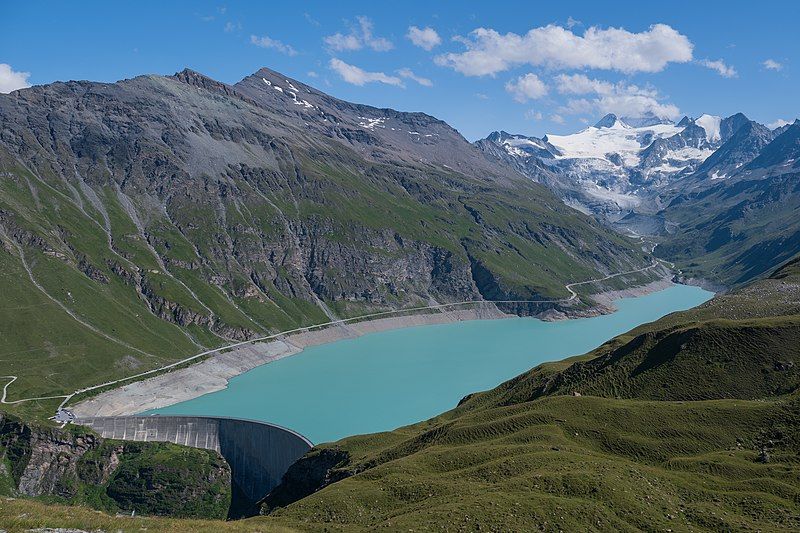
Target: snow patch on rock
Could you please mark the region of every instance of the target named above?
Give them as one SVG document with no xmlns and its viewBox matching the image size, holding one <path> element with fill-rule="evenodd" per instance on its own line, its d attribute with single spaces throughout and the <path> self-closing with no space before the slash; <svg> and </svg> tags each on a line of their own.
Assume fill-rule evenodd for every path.
<svg viewBox="0 0 800 533">
<path fill-rule="evenodd" d="M 705 114 L 695 120 L 696 124 L 704 129 L 706 133 L 706 138 L 708 142 L 714 143 L 720 141 L 721 137 L 720 131 L 721 117 Z"/>
</svg>

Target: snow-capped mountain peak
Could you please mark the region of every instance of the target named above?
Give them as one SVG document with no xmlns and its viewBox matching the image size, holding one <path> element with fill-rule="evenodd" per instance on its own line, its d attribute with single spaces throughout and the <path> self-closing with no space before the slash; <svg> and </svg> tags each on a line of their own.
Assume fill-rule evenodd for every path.
<svg viewBox="0 0 800 533">
<path fill-rule="evenodd" d="M 675 123 L 672 119 L 651 114 L 640 117 L 621 117 L 621 120 L 627 125 L 635 128 L 667 124 L 670 125 Z M 682 125 L 678 124 L 679 128 Z"/>
<path fill-rule="evenodd" d="M 594 126 L 594 128 L 607 128 L 618 127 L 618 128 L 627 126 L 614 114 L 610 112 L 597 122 Z"/>
<path fill-rule="evenodd" d="M 504 131 L 495 131 L 488 136 L 485 140 L 502 147 L 508 155 L 523 158 L 533 156 L 545 158 L 551 158 L 560 155 L 559 151 L 549 143 L 546 136 L 543 138 L 529 137 L 517 134 L 511 134 Z"/>
<path fill-rule="evenodd" d="M 561 135 L 549 134 L 541 138 L 497 132 L 482 141 L 483 150 L 514 160 L 514 164 L 533 179 L 546 182 L 560 193 L 569 204 L 586 211 L 601 212 L 610 219 L 640 204 L 644 199 L 664 187 L 691 175 L 694 181 L 728 176 L 752 158 L 766 141 L 773 136 L 766 128 L 751 121 L 740 112 L 727 118 L 704 114 L 695 119 L 684 117 L 678 122 L 652 116 L 633 118 L 622 118 L 610 113 L 593 125 L 573 134 Z M 715 151 L 724 146 L 726 155 L 703 164 Z"/>
</svg>

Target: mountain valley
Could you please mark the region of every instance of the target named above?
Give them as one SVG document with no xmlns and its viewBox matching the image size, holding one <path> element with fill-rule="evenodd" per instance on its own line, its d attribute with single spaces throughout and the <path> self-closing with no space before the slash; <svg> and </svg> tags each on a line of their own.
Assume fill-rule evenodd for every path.
<svg viewBox="0 0 800 533">
<path fill-rule="evenodd" d="M 264 67 L 232 85 L 187 69 L 170 76 L 146 75 L 111 83 L 57 82 L 0 94 L 0 336 L 4 378 L 0 426 L 0 525 L 15 531 L 44 527 L 169 531 L 527 530 L 534 523 L 542 530 L 796 530 L 800 525 L 800 121 L 771 129 L 738 113 L 725 118 L 709 115 L 673 121 L 654 116 L 620 117 L 612 113 L 577 134 L 531 137 L 499 131 L 470 144 L 456 129 L 433 116 L 347 102 Z M 441 322 L 480 318 L 582 319 L 613 311 L 613 300 L 661 289 L 673 283 L 699 285 L 719 292 L 709 302 L 642 324 L 583 355 L 544 363 L 486 391 L 474 391 L 442 415 L 398 429 L 318 444 L 289 468 L 278 484 L 243 520 L 228 521 L 233 488 L 230 466 L 216 452 L 176 443 L 115 441 L 71 422 L 73 403 L 116 391 L 147 378 L 155 397 L 160 383 L 200 392 L 198 381 L 179 384 L 178 375 L 223 372 L 214 359 L 222 354 L 247 371 L 247 352 L 281 347 L 287 356 L 319 343 L 379 331 L 378 321 L 405 317 L 401 325 L 426 325 L 423 315 L 441 313 Z M 332 389 L 333 371 L 318 371 L 322 390 Z M 542 335 L 524 346 L 532 352 L 543 349 Z M 460 350 L 457 364 L 468 370 L 468 357 Z M 381 383 L 373 368 L 364 382 Z M 156 437 L 140 429 L 133 440 Z"/>
<path fill-rule="evenodd" d="M 769 269 L 800 252 L 795 221 L 798 216 L 796 180 L 800 121 L 771 130 L 739 113 L 723 119 L 705 114 L 695 120 L 685 117 L 676 124 L 654 117 L 634 119 L 607 115 L 594 126 L 572 135 L 539 138 L 495 132 L 475 144 L 491 157 L 508 162 L 532 179 L 548 186 L 568 204 L 593 215 L 623 232 L 652 241 L 658 256 L 677 264 L 684 278 L 715 287 L 735 286 L 767 273 Z"/>
</svg>

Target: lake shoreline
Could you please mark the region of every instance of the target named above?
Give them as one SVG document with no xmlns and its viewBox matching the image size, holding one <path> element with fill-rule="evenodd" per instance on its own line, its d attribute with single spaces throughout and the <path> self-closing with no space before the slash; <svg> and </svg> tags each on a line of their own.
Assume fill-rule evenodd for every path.
<svg viewBox="0 0 800 533">
<path fill-rule="evenodd" d="M 472 320 L 492 320 L 518 317 L 505 313 L 489 302 L 476 302 L 477 308 L 380 318 L 330 326 L 312 331 L 292 334 L 275 340 L 256 342 L 216 354 L 189 366 L 170 371 L 139 381 L 135 381 L 84 400 L 70 407 L 78 418 L 131 415 L 176 404 L 227 388 L 230 379 L 265 364 L 302 352 L 305 348 L 358 337 L 366 334 L 417 326 L 443 324 Z M 536 317 L 544 321 L 591 317 L 616 312 L 613 301 L 623 298 L 637 297 L 663 290 L 674 285 L 669 279 L 663 278 L 653 282 L 628 289 L 602 292 L 589 297 L 596 302 L 595 306 L 568 314 L 562 311 L 549 310 Z"/>
</svg>

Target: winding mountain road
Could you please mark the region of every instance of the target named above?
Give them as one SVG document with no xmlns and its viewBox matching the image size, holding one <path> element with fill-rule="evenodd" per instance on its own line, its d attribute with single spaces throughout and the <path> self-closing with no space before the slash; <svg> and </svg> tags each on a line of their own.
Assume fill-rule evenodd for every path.
<svg viewBox="0 0 800 533">
<path fill-rule="evenodd" d="M 502 304 L 563 303 L 575 300 L 578 296 L 573 287 L 604 281 L 621 276 L 639 273 L 655 268 L 665 262 L 657 260 L 648 266 L 599 278 L 566 284 L 565 288 L 571 295 L 567 298 L 556 300 L 475 300 L 440 304 L 372 313 L 349 318 L 333 320 L 315 325 L 295 328 L 266 336 L 251 339 L 204 351 L 194 355 L 161 367 L 126 377 L 79 389 L 68 394 L 51 396 L 26 398 L 12 401 L 7 400 L 8 387 L 17 380 L 17 376 L 0 376 L 0 379 L 10 379 L 4 386 L 0 404 L 16 404 L 32 401 L 62 398 L 63 402 L 57 407 L 60 412 L 73 397 L 84 393 L 152 375 L 178 367 L 212 354 L 249 344 L 272 340 L 290 334 L 310 331 L 332 326 L 342 325 L 367 319 L 378 318 L 396 314 L 428 310 L 432 310 L 487 303 Z"/>
<path fill-rule="evenodd" d="M 9 375 L 10 376 L 0 376 L 0 379 L 10 379 L 3 388 L 2 396 L 0 399 L 0 403 L 5 404 L 15 404 L 30 401 L 51 399 L 64 398 L 67 396 L 65 395 L 60 395 L 41 397 L 36 397 L 23 399 L 12 401 L 7 401 L 7 389 L 12 383 L 18 379 L 18 377 Z"/>
</svg>

